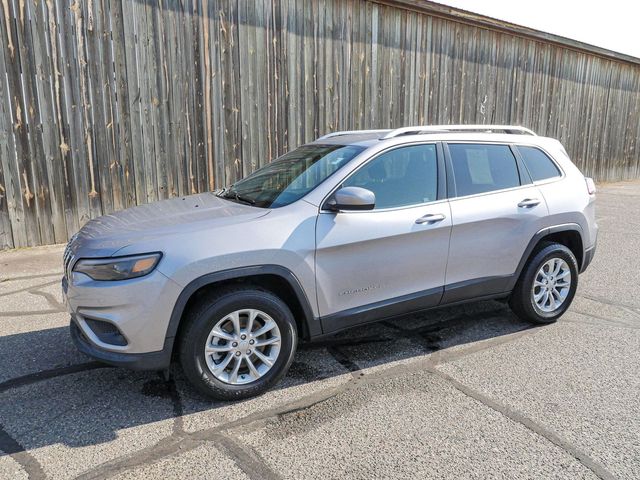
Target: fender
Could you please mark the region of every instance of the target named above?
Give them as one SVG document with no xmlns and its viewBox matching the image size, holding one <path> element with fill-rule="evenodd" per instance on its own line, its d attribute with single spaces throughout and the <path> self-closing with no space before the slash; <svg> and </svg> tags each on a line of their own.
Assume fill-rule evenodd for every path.
<svg viewBox="0 0 640 480">
<path fill-rule="evenodd" d="M 522 271 L 525 267 L 526 263 L 534 249 L 541 239 L 548 235 L 555 233 L 567 231 L 575 231 L 579 233 L 581 238 L 583 238 L 583 231 L 580 225 L 576 223 L 568 223 L 544 228 L 536 233 L 532 238 L 526 248 L 514 274 L 509 280 L 508 285 L 508 289 L 510 292 L 514 288 L 516 283 L 520 276 Z M 581 269 L 580 264 L 578 269 Z M 583 243 L 583 249 L 584 247 L 584 241 Z"/>
<path fill-rule="evenodd" d="M 257 265 L 224 270 L 204 275 L 193 280 L 182 290 L 173 308 L 166 334 L 165 349 L 169 344 L 173 349 L 173 343 L 176 335 L 187 303 L 193 294 L 202 287 L 223 281 L 249 278 L 259 275 L 275 275 L 286 281 L 296 295 L 304 313 L 301 335 L 311 337 L 321 334 L 320 322 L 316 320 L 305 292 L 296 276 L 287 268 L 277 265 Z"/>
</svg>

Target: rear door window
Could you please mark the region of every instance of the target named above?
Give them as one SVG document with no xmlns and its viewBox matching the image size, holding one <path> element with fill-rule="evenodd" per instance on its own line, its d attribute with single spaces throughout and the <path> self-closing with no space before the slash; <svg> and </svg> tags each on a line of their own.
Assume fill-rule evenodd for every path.
<svg viewBox="0 0 640 480">
<path fill-rule="evenodd" d="M 505 145 L 483 144 L 448 144 L 450 154 L 456 191 L 456 196 L 462 196 L 478 194 L 520 186 L 520 178 L 515 158 L 509 146 Z"/>
<path fill-rule="evenodd" d="M 531 176 L 533 181 L 539 181 L 562 176 L 558 168 L 555 164 L 544 152 L 537 148 L 526 146 L 518 146 L 517 148 L 521 155 L 525 165 Z"/>
</svg>

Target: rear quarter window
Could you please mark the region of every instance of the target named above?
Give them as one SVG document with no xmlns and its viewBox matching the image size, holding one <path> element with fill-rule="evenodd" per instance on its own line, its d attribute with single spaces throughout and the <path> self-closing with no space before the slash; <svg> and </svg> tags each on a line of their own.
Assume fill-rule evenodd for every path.
<svg viewBox="0 0 640 480">
<path fill-rule="evenodd" d="M 522 157 L 525 165 L 533 181 L 540 181 L 561 176 L 561 172 L 552 160 L 541 150 L 535 147 L 517 146 L 518 150 Z"/>
</svg>

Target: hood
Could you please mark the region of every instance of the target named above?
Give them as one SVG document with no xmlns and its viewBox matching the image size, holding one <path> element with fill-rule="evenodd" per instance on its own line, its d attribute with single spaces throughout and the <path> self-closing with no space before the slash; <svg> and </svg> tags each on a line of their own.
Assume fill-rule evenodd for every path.
<svg viewBox="0 0 640 480">
<path fill-rule="evenodd" d="M 160 237 L 186 233 L 250 220 L 268 214 L 269 210 L 236 203 L 218 197 L 210 192 L 171 199 L 131 208 L 91 220 L 71 239 L 70 246 L 74 254 L 82 249 L 82 255 L 97 257 L 111 256 L 121 249 L 134 243 L 156 240 Z"/>
</svg>

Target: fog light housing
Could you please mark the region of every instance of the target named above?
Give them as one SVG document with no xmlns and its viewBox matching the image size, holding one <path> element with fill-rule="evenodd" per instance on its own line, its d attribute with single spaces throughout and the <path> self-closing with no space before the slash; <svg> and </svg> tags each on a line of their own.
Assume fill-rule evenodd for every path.
<svg viewBox="0 0 640 480">
<path fill-rule="evenodd" d="M 126 346 L 128 343 L 126 339 L 114 324 L 105 321 L 84 317 L 85 322 L 91 330 L 103 343 L 116 346 Z"/>
</svg>

